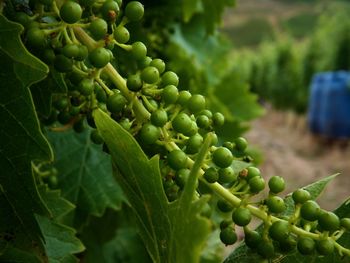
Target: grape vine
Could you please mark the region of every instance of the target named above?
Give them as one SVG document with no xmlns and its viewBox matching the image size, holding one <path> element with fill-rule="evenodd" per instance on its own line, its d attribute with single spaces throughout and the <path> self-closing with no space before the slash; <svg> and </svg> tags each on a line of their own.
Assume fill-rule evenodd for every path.
<svg viewBox="0 0 350 263">
<path fill-rule="evenodd" d="M 196 192 L 189 203 L 204 194 L 203 185 L 211 190 L 218 198 L 217 207 L 222 213 L 219 238 L 226 245 L 232 245 L 238 241 L 236 227 L 243 227 L 245 244 L 266 260 L 296 249 L 303 255 L 318 254 L 323 256 L 338 252 L 342 256 L 350 256 L 350 250 L 337 242 L 345 232 L 350 231 L 350 218 L 340 218 L 334 213 L 321 209 L 306 189 L 299 189 L 293 192 L 294 212 L 289 216 L 285 216 L 286 205 L 285 200 L 278 195 L 285 190 L 285 183 L 282 177 L 274 176 L 266 183 L 259 170 L 250 164 L 250 158 L 246 153 L 248 142 L 242 137 L 220 144 L 215 132 L 221 128 L 225 121 L 223 113 L 210 111 L 206 104 L 206 98 L 200 94 L 191 94 L 188 90 L 178 89 L 179 79 L 176 73 L 167 69 L 166 63 L 161 59 L 148 56 L 147 47 L 140 41 L 131 42 L 132 36 L 127 27 L 128 23 L 140 21 L 144 13 L 144 6 L 139 1 L 132 1 L 124 5 L 121 0 L 81 1 L 37 0 L 29 2 L 29 11 L 8 2 L 4 12 L 8 18 L 21 24 L 24 28 L 23 41 L 27 48 L 49 66 L 52 73 L 61 75 L 67 88 L 67 93 L 54 94 L 52 101 L 52 108 L 49 116 L 39 116 L 43 125 L 55 132 L 71 129 L 78 133 L 84 132 L 86 121 L 92 129 L 90 136 L 93 143 L 103 145 L 103 151 L 110 153 L 110 145 L 105 142 L 104 131 L 95 123 L 101 114 L 107 115 L 135 138 L 149 158 L 155 155 L 159 155 L 159 165 L 165 194 L 169 203 L 178 201 L 186 185 L 191 182 L 196 185 Z M 126 55 L 130 60 L 130 65 L 117 65 L 118 54 Z M 254 216 L 262 222 L 261 230 L 254 230 L 249 226 Z M 268 196 L 258 201 L 252 199 L 264 190 L 267 185 L 269 190 Z M 46 174 L 40 172 L 40 166 L 34 166 L 44 181 L 48 180 Z M 50 176 L 49 185 L 55 185 L 56 175 Z M 237 171 L 234 164 L 238 164 L 242 167 Z"/>
</svg>

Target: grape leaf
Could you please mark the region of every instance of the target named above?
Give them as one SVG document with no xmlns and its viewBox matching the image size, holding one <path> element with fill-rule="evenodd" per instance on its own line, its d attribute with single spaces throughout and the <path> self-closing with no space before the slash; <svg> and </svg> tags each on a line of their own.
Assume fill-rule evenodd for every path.
<svg viewBox="0 0 350 263">
<path fill-rule="evenodd" d="M 259 262 L 262 258 L 251 250 L 242 242 L 239 247 L 238 247 L 225 259 L 224 263 L 243 262 L 241 263 Z M 331 176 L 330 176 L 313 183 L 303 188 L 310 192 L 312 199 L 316 199 L 320 195 L 327 185 L 330 182 L 338 175 L 336 174 Z M 287 257 L 294 255 L 290 262 L 320 262 L 320 257 L 313 256 L 305 257 L 307 256 L 302 256 L 296 252 L 295 252 Z M 291 194 L 290 194 L 285 198 L 285 202 L 287 207 L 285 215 L 289 215 L 293 213 L 294 207 L 294 203 L 292 199 Z M 286 259 L 286 256 L 281 256 L 273 260 L 276 262 L 288 262 L 290 261 L 280 261 Z M 327 262 L 334 262 L 332 261 L 324 261 Z"/>
<path fill-rule="evenodd" d="M 48 214 L 48 211 L 41 199 L 38 193 L 31 170 L 31 160 L 47 160 L 52 158 L 52 151 L 47 141 L 41 132 L 30 93 L 28 87 L 35 82 L 39 81 L 45 77 L 48 71 L 47 67 L 37 59 L 26 51 L 19 37 L 23 27 L 15 23 L 8 21 L 5 17 L 0 14 L 0 81 L 1 85 L 0 108 L 0 117 L 2 121 L 0 128 L 0 166 L 2 170 L 0 177 L 0 192 L 4 197 L 2 200 L 8 201 L 8 206 L 2 206 L 2 213 L 6 214 L 8 219 L 15 217 L 16 221 L 10 221 L 1 226 L 1 231 L 6 231 L 6 228 L 18 228 L 14 223 L 21 227 L 23 232 L 27 234 L 31 239 L 40 241 L 41 233 L 33 213 L 44 214 Z"/>
<path fill-rule="evenodd" d="M 58 172 L 58 183 L 59 187 L 62 191 L 62 196 L 74 204 L 76 208 L 72 216 L 73 224 L 78 228 L 85 224 L 89 215 L 102 216 L 107 207 L 118 210 L 124 198 L 120 188 L 113 176 L 109 156 L 102 151 L 101 147 L 92 143 L 90 139 L 90 129 L 86 128 L 83 133 L 78 134 L 71 130 L 62 132 L 50 132 L 48 136 L 54 150 L 56 158 L 54 164 Z"/>
<path fill-rule="evenodd" d="M 189 197 L 192 199 L 195 181 L 191 183 L 187 182 L 185 189 L 179 200 L 169 204 L 163 189 L 159 167 L 159 157 L 155 156 L 149 160 L 133 137 L 105 113 L 100 110 L 96 110 L 93 114 L 97 127 L 108 147 L 111 153 L 115 169 L 115 174 L 122 187 L 135 214 L 137 221 L 139 233 L 151 257 L 154 262 L 186 262 L 190 263 L 199 261 L 200 256 L 199 252 L 205 243 L 205 237 L 210 233 L 210 226 L 207 220 L 200 217 L 198 213 L 207 199 L 203 198 L 193 201 L 187 202 Z"/>
<path fill-rule="evenodd" d="M 108 263 L 120 262 L 127 263 L 150 263 L 151 261 L 147 251 L 142 242 L 135 226 L 135 220 L 134 216 L 128 207 L 123 207 L 123 211 L 118 211 L 106 210 L 106 213 L 101 218 L 94 217 L 90 220 L 89 225 L 83 229 L 81 237 L 87 249 L 83 256 L 84 262 L 89 263 L 101 262 Z M 101 229 L 101 225 L 105 226 Z"/>
</svg>

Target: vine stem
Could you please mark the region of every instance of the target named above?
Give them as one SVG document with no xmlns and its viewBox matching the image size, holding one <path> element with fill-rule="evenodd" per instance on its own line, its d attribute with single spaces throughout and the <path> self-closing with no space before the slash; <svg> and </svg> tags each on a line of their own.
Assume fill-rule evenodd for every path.
<svg viewBox="0 0 350 263">
<path fill-rule="evenodd" d="M 110 62 L 104 69 L 104 72 L 108 75 L 110 79 L 133 106 L 133 108 L 136 118 L 142 122 L 150 118 L 150 114 L 143 104 L 139 101 L 137 97 L 130 93 L 126 85 L 126 81 L 113 66 Z M 203 177 L 204 172 L 203 169 L 199 169 L 199 179 L 203 182 L 218 195 L 226 200 L 235 207 L 240 206 L 242 200 L 218 183 L 208 183 Z M 74 31 L 78 39 L 91 50 L 99 46 L 101 46 L 95 41 L 80 27 L 74 27 Z M 254 216 L 261 219 L 263 221 L 270 219 L 272 223 L 276 221 L 287 221 L 270 215 L 256 206 L 250 204 L 246 206 Z M 319 234 L 312 233 L 291 224 L 290 230 L 297 235 L 299 235 L 317 240 L 321 239 Z M 334 242 L 336 247 L 340 253 L 345 254 L 350 256 L 350 249 L 346 249 L 338 243 Z M 173 141 L 165 143 L 165 147 L 171 151 L 179 148 Z M 190 158 L 188 156 L 188 162 L 190 167 L 193 167 L 195 162 Z M 168 137 L 167 131 L 163 128 L 164 137 Z"/>
</svg>

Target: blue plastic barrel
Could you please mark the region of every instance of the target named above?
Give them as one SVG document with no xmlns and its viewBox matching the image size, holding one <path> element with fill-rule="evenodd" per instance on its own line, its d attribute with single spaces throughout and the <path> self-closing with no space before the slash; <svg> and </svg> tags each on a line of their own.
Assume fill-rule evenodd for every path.
<svg viewBox="0 0 350 263">
<path fill-rule="evenodd" d="M 350 72 L 340 71 L 338 72 L 331 72 L 319 73 L 314 76 L 312 80 L 310 94 L 308 114 L 308 120 L 309 128 L 313 133 L 333 138 L 350 138 L 350 91 L 349 87 L 350 79 Z"/>
</svg>

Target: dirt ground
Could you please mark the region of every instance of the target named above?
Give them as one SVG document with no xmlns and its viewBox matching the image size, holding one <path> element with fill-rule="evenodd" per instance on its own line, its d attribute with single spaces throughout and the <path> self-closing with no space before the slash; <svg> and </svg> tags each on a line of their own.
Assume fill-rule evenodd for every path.
<svg viewBox="0 0 350 263">
<path fill-rule="evenodd" d="M 252 122 L 250 131 L 245 136 L 248 140 L 250 144 L 254 145 L 262 151 L 264 157 L 264 161 L 259 167 L 265 178 L 277 175 L 284 177 L 287 185 L 286 193 L 325 177 L 337 173 L 341 173 L 326 189 L 318 200 L 323 208 L 330 209 L 334 209 L 350 196 L 350 144 L 348 145 L 348 141 L 337 141 L 317 137 L 311 134 L 308 130 L 306 122 L 306 118 L 298 117 L 290 113 L 281 112 L 271 109 L 267 109 L 266 115 Z"/>
</svg>

